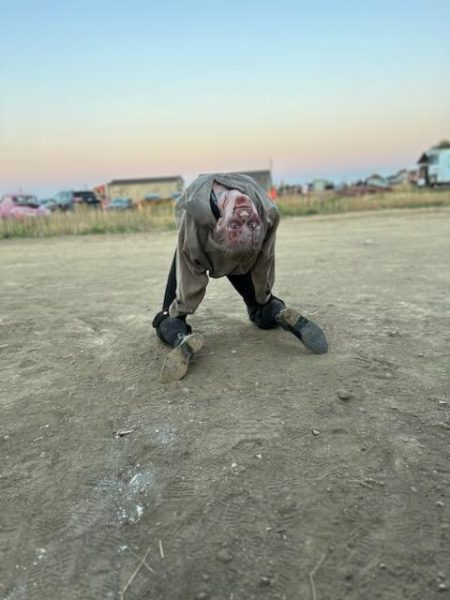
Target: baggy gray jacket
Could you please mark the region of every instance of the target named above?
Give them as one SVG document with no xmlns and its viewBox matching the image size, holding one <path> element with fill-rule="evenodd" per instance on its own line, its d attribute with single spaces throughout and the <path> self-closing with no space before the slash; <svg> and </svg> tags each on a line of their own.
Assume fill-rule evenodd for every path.
<svg viewBox="0 0 450 600">
<path fill-rule="evenodd" d="M 232 274 L 244 274 L 250 272 L 255 291 L 257 303 L 264 304 L 269 300 L 274 282 L 275 270 L 275 236 L 279 221 L 279 214 L 277 209 L 261 186 L 247 175 L 234 174 L 211 174 L 199 176 L 186 190 L 179 200 L 175 210 L 177 223 L 179 227 L 176 257 L 176 272 L 177 282 L 176 297 L 169 308 L 169 314 L 173 317 L 194 313 L 204 297 L 209 278 L 218 278 Z M 217 221 L 211 209 L 210 198 L 214 181 L 229 189 L 237 189 L 251 198 L 262 220 L 264 239 L 260 252 L 244 262 L 239 263 L 232 259 L 214 243 L 214 234 Z"/>
</svg>

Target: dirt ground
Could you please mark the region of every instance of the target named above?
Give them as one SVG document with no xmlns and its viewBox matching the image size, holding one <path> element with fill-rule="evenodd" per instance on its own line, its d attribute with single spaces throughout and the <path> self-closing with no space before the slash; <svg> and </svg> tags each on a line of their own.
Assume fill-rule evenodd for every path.
<svg viewBox="0 0 450 600">
<path fill-rule="evenodd" d="M 425 209 L 282 220 L 278 242 L 276 294 L 321 324 L 329 337 L 330 353 L 322 356 L 311 355 L 286 331 L 259 331 L 248 322 L 243 304 L 226 280 L 211 280 L 205 300 L 190 322 L 207 340 L 184 381 L 162 385 L 158 375 L 167 350 L 157 340 L 151 327 L 152 315 L 158 311 L 175 243 L 175 231 L 145 234 L 3 241 L 0 246 L 0 411 L 0 597 L 9 600 L 47 599 L 288 600 L 434 599 L 449 594 L 450 518 L 449 502 L 450 464 L 449 348 L 450 336 L 450 210 Z"/>
</svg>

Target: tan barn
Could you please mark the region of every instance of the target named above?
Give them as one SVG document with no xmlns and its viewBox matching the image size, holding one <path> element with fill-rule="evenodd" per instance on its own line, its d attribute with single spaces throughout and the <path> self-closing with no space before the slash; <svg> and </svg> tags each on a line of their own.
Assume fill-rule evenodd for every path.
<svg viewBox="0 0 450 600">
<path fill-rule="evenodd" d="M 109 202 L 115 198 L 131 198 L 134 204 L 141 203 L 146 200 L 162 200 L 174 198 L 178 194 L 182 192 L 184 188 L 184 179 L 180 176 L 173 176 L 171 177 L 164 177 L 124 179 L 113 180 L 107 184 L 107 194 Z"/>
</svg>

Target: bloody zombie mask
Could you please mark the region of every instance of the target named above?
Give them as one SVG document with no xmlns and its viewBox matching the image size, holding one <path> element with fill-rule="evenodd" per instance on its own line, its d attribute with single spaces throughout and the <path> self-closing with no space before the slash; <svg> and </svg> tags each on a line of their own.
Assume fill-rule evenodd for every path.
<svg viewBox="0 0 450 600">
<path fill-rule="evenodd" d="M 217 223 L 216 230 L 222 238 L 225 245 L 231 252 L 255 252 L 260 248 L 263 234 L 262 221 L 250 197 L 237 190 L 227 190 L 219 199 L 218 204 L 221 215 Z"/>
</svg>

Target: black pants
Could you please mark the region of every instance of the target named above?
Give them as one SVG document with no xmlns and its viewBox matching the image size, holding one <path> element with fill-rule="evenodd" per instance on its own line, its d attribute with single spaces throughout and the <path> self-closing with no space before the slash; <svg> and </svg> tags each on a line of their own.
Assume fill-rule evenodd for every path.
<svg viewBox="0 0 450 600">
<path fill-rule="evenodd" d="M 270 329 L 278 326 L 276 316 L 285 306 L 284 302 L 280 299 L 272 295 L 268 302 L 262 305 L 257 302 L 253 282 L 250 273 L 239 275 L 228 275 L 227 278 L 245 302 L 250 320 L 258 327 L 264 329 Z M 156 315 L 152 325 L 156 328 L 158 337 L 164 342 L 172 346 L 176 346 L 181 338 L 191 332 L 191 328 L 185 321 L 186 317 L 173 318 L 168 316 L 168 310 L 176 295 L 176 252 L 169 272 L 164 297 L 162 311 Z"/>
</svg>

